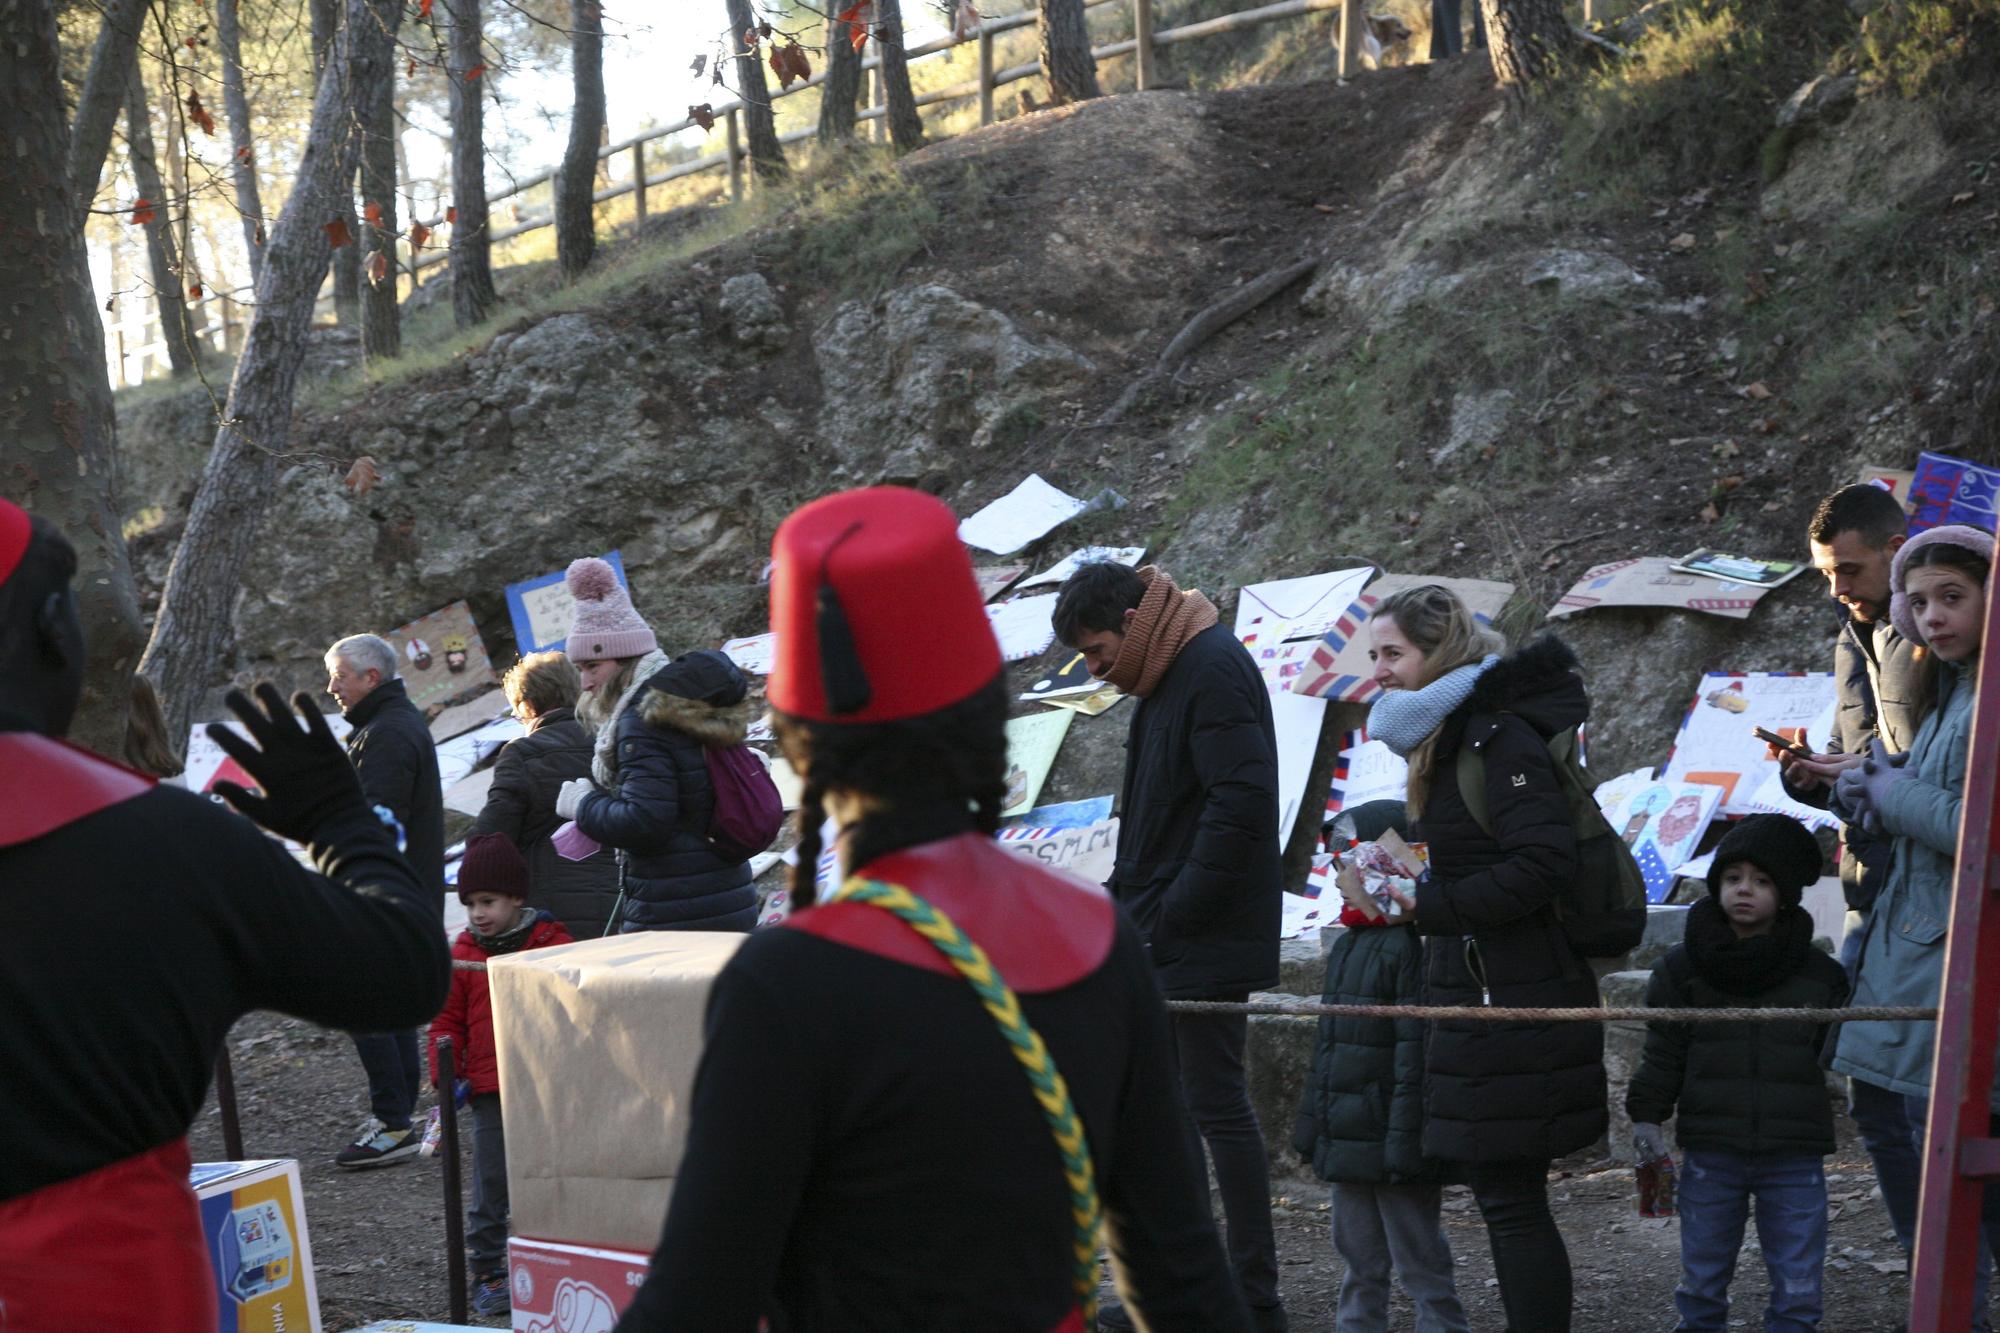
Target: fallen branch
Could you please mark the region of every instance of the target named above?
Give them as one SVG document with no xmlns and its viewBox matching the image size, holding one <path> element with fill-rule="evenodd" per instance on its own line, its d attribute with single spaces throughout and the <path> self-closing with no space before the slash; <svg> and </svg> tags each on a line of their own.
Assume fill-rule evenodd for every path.
<svg viewBox="0 0 2000 1333">
<path fill-rule="evenodd" d="M 1546 547 L 1538 556 L 1538 560 L 1545 561 L 1557 552 L 1570 546 L 1599 537 L 1610 535 L 1610 530 L 1598 530 L 1562 539 Z"/>
<path fill-rule="evenodd" d="M 1133 405 L 1165 379 L 1171 377 L 1192 354 L 1215 335 L 1319 267 L 1318 260 L 1303 260 L 1271 271 L 1244 285 L 1197 313 L 1170 342 L 1154 366 L 1127 388 L 1113 405 L 1093 424 L 1100 429 L 1114 425 Z"/>
</svg>

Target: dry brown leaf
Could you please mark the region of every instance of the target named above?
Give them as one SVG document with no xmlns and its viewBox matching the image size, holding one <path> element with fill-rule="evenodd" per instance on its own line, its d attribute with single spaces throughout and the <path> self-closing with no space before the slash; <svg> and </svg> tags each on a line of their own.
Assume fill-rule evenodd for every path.
<svg viewBox="0 0 2000 1333">
<path fill-rule="evenodd" d="M 1746 397 L 1758 400 L 1765 400 L 1772 397 L 1772 391 L 1761 381 L 1756 381 L 1742 388 L 1739 392 Z"/>
<path fill-rule="evenodd" d="M 379 473 L 375 460 L 370 456 L 365 455 L 357 458 L 343 479 L 343 485 L 352 490 L 357 499 L 364 497 L 379 482 Z"/>
<path fill-rule="evenodd" d="M 1685 252 L 1693 250 L 1698 243 L 1696 236 L 1690 232 L 1684 232 L 1677 235 L 1668 242 L 1668 249 L 1678 252 Z"/>
<path fill-rule="evenodd" d="M 1951 206 L 1957 206 L 1972 202 L 1976 196 L 1976 192 L 1972 190 L 1966 190 L 1953 195 L 1950 201 Z"/>
<path fill-rule="evenodd" d="M 1710 501 L 1702 509 L 1699 516 L 1702 523 L 1713 523 L 1719 521 L 1721 514 L 1719 507 L 1714 501 Z"/>
<path fill-rule="evenodd" d="M 1741 453 L 1741 447 L 1734 442 L 1725 440 L 1715 445 L 1711 450 L 1712 456 L 1718 459 L 1723 459 L 1735 457 Z"/>
<path fill-rule="evenodd" d="M 1715 487 L 1718 494 L 1725 494 L 1739 488 L 1744 480 L 1743 474 L 1731 474 L 1716 478 Z"/>
</svg>

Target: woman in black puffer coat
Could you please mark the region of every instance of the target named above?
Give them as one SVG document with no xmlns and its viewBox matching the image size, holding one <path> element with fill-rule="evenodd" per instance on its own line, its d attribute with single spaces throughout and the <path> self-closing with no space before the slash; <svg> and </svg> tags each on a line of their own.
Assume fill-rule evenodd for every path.
<svg viewBox="0 0 2000 1333">
<path fill-rule="evenodd" d="M 707 836 L 716 802 L 705 749 L 743 744 L 746 732 L 746 677 L 723 653 L 705 649 L 682 656 L 633 687 L 630 701 L 621 700 L 598 742 L 593 772 L 597 788 L 576 801 L 574 818 L 583 833 L 620 852 L 624 860 L 623 904 L 618 930 L 750 930 L 756 919 L 756 897 L 748 861 L 718 855 Z"/>
<path fill-rule="evenodd" d="M 1413 904 L 1417 931 L 1426 937 L 1426 1001 L 1434 1005 L 1588 1007 L 1599 1003 L 1594 973 L 1568 942 L 1555 913 L 1558 898 L 1578 868 L 1572 817 L 1546 742 L 1585 720 L 1589 705 L 1570 649 L 1548 635 L 1503 660 L 1499 641 L 1450 590 L 1430 584 L 1388 598 L 1370 620 L 1377 681 L 1385 690 L 1370 716 L 1369 731 L 1411 761 L 1409 806 L 1430 859 Z M 1570 1328 L 1571 1278 L 1567 1252 L 1547 1202 L 1547 1173 L 1552 1159 L 1591 1145 L 1608 1123 L 1602 1028 L 1591 1023 L 1511 1024 L 1438 1022 L 1426 1051 L 1425 1153 L 1453 1164 L 1471 1186 L 1486 1223 L 1510 1333 L 1563 1333 Z M 1459 754 L 1468 745 L 1481 756 L 1491 834 L 1475 819 L 1457 783 Z"/>
</svg>

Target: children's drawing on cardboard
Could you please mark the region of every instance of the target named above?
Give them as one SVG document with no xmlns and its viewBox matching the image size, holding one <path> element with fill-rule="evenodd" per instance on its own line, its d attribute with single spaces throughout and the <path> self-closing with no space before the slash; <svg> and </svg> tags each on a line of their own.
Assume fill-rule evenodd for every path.
<svg viewBox="0 0 2000 1333">
<path fill-rule="evenodd" d="M 1009 720 L 1006 725 L 1008 770 L 1005 803 L 1001 812 L 1002 818 L 1023 813 L 1034 806 L 1069 728 L 1077 716 L 1073 711 L 1059 710 L 1031 714 Z"/>
<path fill-rule="evenodd" d="M 400 673 L 412 702 L 421 710 L 446 704 L 458 697 L 493 688 L 499 683 L 466 602 L 458 601 L 389 632 L 385 637 L 398 654 Z"/>
<path fill-rule="evenodd" d="M 1548 613 L 1546 619 L 1556 619 L 1592 609 L 1611 607 L 1659 607 L 1709 614 L 1739 620 L 1746 619 L 1770 587 L 1677 571 L 1671 558 L 1647 556 L 1618 560 L 1590 568 Z"/>
<path fill-rule="evenodd" d="M 1723 788 L 1705 783 L 1653 781 L 1627 782 L 1615 780 L 1598 788 L 1597 797 L 1607 819 L 1632 851 L 1645 880 L 1648 902 L 1663 903 L 1670 896 L 1678 870 L 1692 857 L 1722 800 Z"/>
<path fill-rule="evenodd" d="M 508 585 L 505 594 L 519 654 L 525 656 L 536 651 L 563 651 L 574 609 L 565 581 L 565 568 Z M 620 552 L 614 549 L 602 557 L 612 568 L 620 584 L 629 587 Z"/>
<path fill-rule="evenodd" d="M 1370 640 L 1365 623 L 1381 603 L 1400 591 L 1429 584 L 1441 585 L 1458 594 L 1482 625 L 1489 625 L 1500 615 L 1514 591 L 1514 585 L 1505 582 L 1386 573 L 1370 582 L 1327 628 L 1310 653 L 1303 669 L 1291 678 L 1289 687 L 1295 693 L 1352 703 L 1369 703 L 1381 693 L 1371 680 L 1373 666 L 1368 657 Z"/>
<path fill-rule="evenodd" d="M 1711 673 L 1703 676 L 1661 777 L 1666 783 L 1696 783 L 1722 787 L 1724 794 L 1716 812 L 1728 818 L 1761 812 L 1752 798 L 1779 769 L 1776 761 L 1766 757 L 1766 746 L 1753 729 L 1807 728 L 1808 740 L 1818 750 L 1825 748 L 1825 739 L 1813 740 L 1812 727 L 1823 724 L 1834 697 L 1833 673 Z M 1805 819 L 1810 808 L 1788 801 L 1783 812 Z"/>
<path fill-rule="evenodd" d="M 1731 584 L 1746 584 L 1767 589 L 1779 586 L 1801 573 L 1807 566 L 1797 561 L 1753 557 L 1720 551 L 1709 547 L 1700 547 L 1674 561 L 1671 568 L 1677 572 L 1695 574 Z"/>
<path fill-rule="evenodd" d="M 1956 458 L 1926 451 L 1920 455 L 1908 496 L 1909 530 L 1912 534 L 1945 524 L 1965 524 L 1991 534 L 2000 518 L 2000 470 Z"/>
</svg>

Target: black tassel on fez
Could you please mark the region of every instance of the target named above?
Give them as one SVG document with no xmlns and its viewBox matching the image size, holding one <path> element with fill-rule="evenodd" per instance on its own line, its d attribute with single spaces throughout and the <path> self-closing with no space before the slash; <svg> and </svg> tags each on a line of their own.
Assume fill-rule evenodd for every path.
<svg viewBox="0 0 2000 1333">
<path fill-rule="evenodd" d="M 821 671 L 829 710 L 836 717 L 856 713 L 866 708 L 872 700 L 872 687 L 853 637 L 852 629 L 832 583 L 828 568 L 834 550 L 860 527 L 858 523 L 830 545 L 822 562 L 821 580 L 817 595 L 816 625 Z"/>
</svg>

